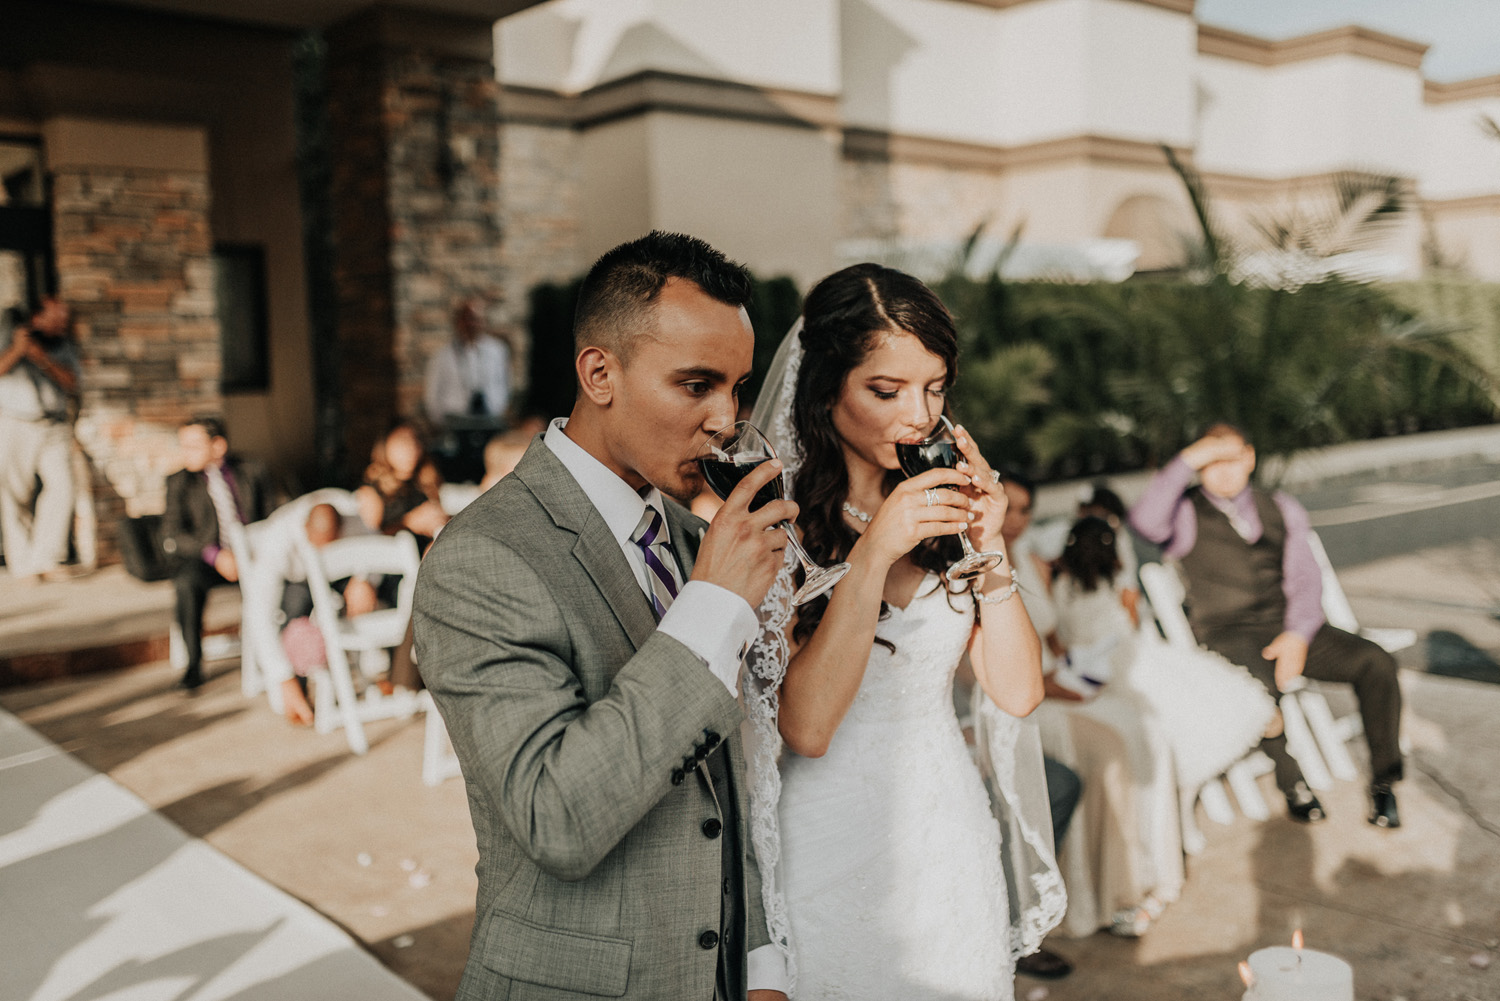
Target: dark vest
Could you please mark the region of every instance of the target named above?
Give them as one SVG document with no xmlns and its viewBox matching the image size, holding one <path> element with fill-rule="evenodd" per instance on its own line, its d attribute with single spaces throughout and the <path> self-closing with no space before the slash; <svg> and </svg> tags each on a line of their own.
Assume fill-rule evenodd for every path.
<svg viewBox="0 0 1500 1001">
<path fill-rule="evenodd" d="M 743 854 L 739 836 L 739 820 L 733 776 L 729 767 L 727 748 L 722 742 L 704 761 L 712 784 L 712 792 L 718 802 L 721 828 L 717 838 L 721 840 L 723 893 L 720 923 L 720 948 L 716 973 L 718 992 L 723 997 L 743 996 L 746 986 L 746 965 L 747 945 L 743 906 L 733 906 L 728 897 L 730 893 L 744 894 Z M 737 731 L 732 737 L 739 739 Z"/>
<path fill-rule="evenodd" d="M 1287 606 L 1283 585 L 1283 563 L 1286 535 L 1284 517 L 1269 493 L 1252 487 L 1252 497 L 1263 528 L 1261 538 L 1251 545 L 1235 531 L 1228 517 L 1196 487 L 1187 492 L 1197 519 L 1197 538 L 1192 550 L 1179 561 L 1185 576 L 1187 616 L 1196 636 L 1203 642 L 1212 632 L 1227 627 L 1263 627 L 1280 632 Z"/>
</svg>

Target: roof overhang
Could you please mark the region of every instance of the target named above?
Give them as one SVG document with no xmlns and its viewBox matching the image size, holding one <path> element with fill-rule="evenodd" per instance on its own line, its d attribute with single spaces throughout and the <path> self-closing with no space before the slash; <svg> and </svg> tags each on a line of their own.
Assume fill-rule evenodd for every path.
<svg viewBox="0 0 1500 1001">
<path fill-rule="evenodd" d="M 365 0 L 100 0 L 118 6 L 164 12 L 199 18 L 286 29 L 325 28 L 369 8 L 386 7 L 409 12 L 481 19 L 493 21 L 539 4 L 543 0 L 403 0 L 398 4 L 383 4 Z"/>
</svg>

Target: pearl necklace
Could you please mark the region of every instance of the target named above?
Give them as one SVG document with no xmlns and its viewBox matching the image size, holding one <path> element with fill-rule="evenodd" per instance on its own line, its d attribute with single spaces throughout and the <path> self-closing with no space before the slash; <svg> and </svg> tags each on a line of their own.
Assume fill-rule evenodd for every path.
<svg viewBox="0 0 1500 1001">
<path fill-rule="evenodd" d="M 864 524 L 869 524 L 872 519 L 871 515 L 855 507 L 847 501 L 842 504 L 842 510 L 847 514 Z"/>
</svg>

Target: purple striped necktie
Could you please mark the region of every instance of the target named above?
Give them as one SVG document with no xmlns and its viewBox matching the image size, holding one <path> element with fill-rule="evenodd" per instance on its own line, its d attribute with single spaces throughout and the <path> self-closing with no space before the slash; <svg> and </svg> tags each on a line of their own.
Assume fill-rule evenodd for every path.
<svg viewBox="0 0 1500 1001">
<path fill-rule="evenodd" d="M 648 504 L 630 539 L 642 549 L 648 572 L 650 587 L 648 594 L 656 616 L 659 621 L 677 595 L 677 582 L 671 567 L 674 560 L 662 517 L 655 507 Z"/>
</svg>

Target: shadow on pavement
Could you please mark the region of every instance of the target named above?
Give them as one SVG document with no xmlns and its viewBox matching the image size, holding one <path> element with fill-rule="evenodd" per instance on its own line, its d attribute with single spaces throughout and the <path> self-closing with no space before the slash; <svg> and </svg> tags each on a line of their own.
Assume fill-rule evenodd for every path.
<svg viewBox="0 0 1500 1001">
<path fill-rule="evenodd" d="M 82 839 L 7 865 L 0 872 L 0 899 L 45 901 L 45 913 L 26 913 L 4 907 L 0 920 L 7 953 L 1 993 L 6 997 L 31 998 L 64 956 L 100 932 L 113 918 L 99 904 L 161 864 L 178 846 L 139 833 L 152 830 L 158 821 L 145 814 L 93 837 Z M 100 997 L 129 985 L 112 981 L 110 988 L 96 992 L 86 989 L 75 997 Z M 45 893 L 36 893 L 36 887 L 46 887 Z"/>
<path fill-rule="evenodd" d="M 1476 646 L 1460 634 L 1447 630 L 1434 630 L 1426 636 L 1427 673 L 1500 685 L 1500 663 L 1488 652 Z"/>
<path fill-rule="evenodd" d="M 158 807 L 158 812 L 192 836 L 205 837 L 222 826 L 229 823 L 262 802 L 316 780 L 348 760 L 350 756 L 346 748 L 343 752 L 324 757 L 285 774 L 268 783 L 260 784 L 250 778 L 228 781 L 198 790 L 177 800 Z"/>
</svg>

